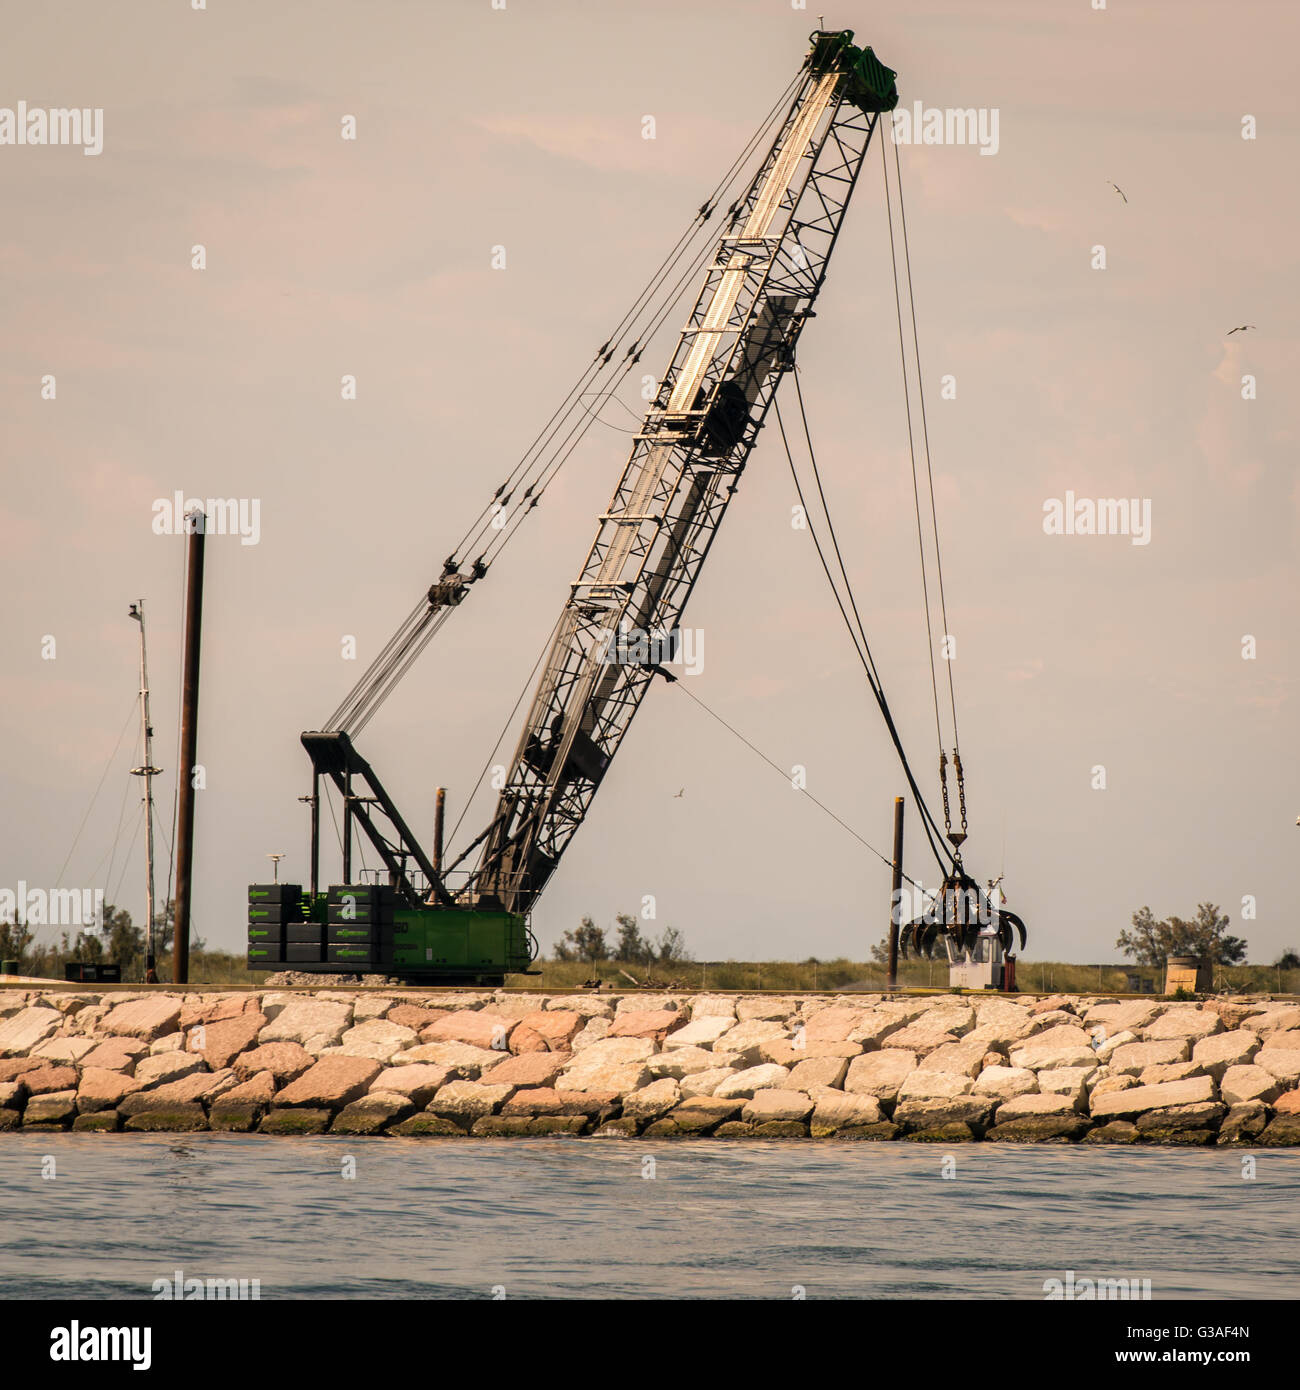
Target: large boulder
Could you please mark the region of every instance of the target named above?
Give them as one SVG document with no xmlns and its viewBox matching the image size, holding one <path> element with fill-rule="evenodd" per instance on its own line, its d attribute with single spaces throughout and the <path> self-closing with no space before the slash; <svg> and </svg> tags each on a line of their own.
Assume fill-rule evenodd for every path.
<svg viewBox="0 0 1300 1390">
<path fill-rule="evenodd" d="M 872 1096 L 882 1100 L 891 1100 L 896 1097 L 903 1081 L 916 1067 L 916 1056 L 911 1051 L 890 1048 L 880 1051 L 868 1052 L 852 1060 L 843 1082 L 844 1092 Z"/>
<path fill-rule="evenodd" d="M 743 997 L 737 1000 L 736 1015 L 741 1022 L 756 1020 L 765 1021 L 784 1020 L 796 1015 L 800 1001 L 791 997 L 775 996 L 760 996 L 756 997 Z"/>
<path fill-rule="evenodd" d="M 987 1050 L 987 1041 L 970 1034 L 962 1041 L 944 1045 L 929 1052 L 918 1061 L 918 1069 L 949 1072 L 974 1078 L 980 1075 Z"/>
<path fill-rule="evenodd" d="M 1271 1004 L 1261 1008 L 1250 1017 L 1248 1027 L 1262 1036 L 1282 1031 L 1300 1029 L 1300 1007 L 1286 1004 Z"/>
<path fill-rule="evenodd" d="M 1151 1110 L 1218 1100 L 1215 1083 L 1208 1075 L 1185 1080 L 1148 1086 L 1139 1086 L 1102 1095 L 1093 1094 L 1090 1105 L 1093 1119 L 1129 1118 Z"/>
<path fill-rule="evenodd" d="M 970 1076 L 950 1072 L 928 1071 L 918 1068 L 906 1074 L 900 1083 L 897 1094 L 900 1101 L 915 1098 L 950 1098 L 972 1093 L 973 1081 Z"/>
<path fill-rule="evenodd" d="M 731 1068 L 722 1067 L 711 1070 L 689 1074 L 681 1078 L 679 1083 L 683 1100 L 699 1097 L 711 1097 L 715 1088 L 736 1074 Z"/>
<path fill-rule="evenodd" d="M 679 1049 L 683 1048 L 708 1049 L 733 1026 L 729 1018 L 716 1015 L 710 1015 L 694 1019 L 665 1037 L 663 1041 L 665 1049 Z"/>
<path fill-rule="evenodd" d="M 76 1116 L 76 1090 L 67 1089 L 43 1094 L 29 1098 L 23 1114 L 24 1128 L 66 1128 Z"/>
<path fill-rule="evenodd" d="M 434 1097 L 440 1088 L 454 1078 L 450 1069 L 430 1064 L 418 1064 L 388 1067 L 378 1074 L 370 1085 L 369 1094 L 405 1095 L 417 1108 L 424 1108 Z"/>
<path fill-rule="evenodd" d="M 520 1019 L 519 1026 L 528 1029 L 543 1039 L 549 1050 L 558 1052 L 571 1050 L 572 1040 L 587 1021 L 582 1014 L 573 1009 L 546 1008 L 530 1011 Z"/>
<path fill-rule="evenodd" d="M 622 1112 L 625 1117 L 642 1120 L 654 1120 L 676 1107 L 681 1101 L 680 1089 L 676 1080 L 665 1077 L 624 1096 L 622 1100 Z"/>
<path fill-rule="evenodd" d="M 102 1021 L 100 1030 L 106 1033 L 137 1038 L 150 1041 L 178 1031 L 180 1015 L 183 1001 L 178 997 L 157 994 L 117 1005 Z"/>
<path fill-rule="evenodd" d="M 57 1093 L 77 1086 L 78 1074 L 75 1068 L 68 1066 L 42 1066 L 23 1073 L 20 1079 L 24 1088 L 30 1096 Z"/>
<path fill-rule="evenodd" d="M 992 1066 L 984 1069 L 974 1081 L 973 1092 L 977 1094 L 985 1094 L 1006 1101 L 1016 1096 L 1035 1093 L 1038 1089 L 1037 1075 L 1031 1070 L 1006 1066 Z"/>
<path fill-rule="evenodd" d="M 93 1068 L 132 1073 L 139 1058 L 149 1055 L 148 1045 L 142 1041 L 129 1038 L 113 1037 L 100 1042 L 88 1053 L 81 1058 L 80 1065 L 84 1068 Z"/>
<path fill-rule="evenodd" d="M 790 1071 L 786 1068 L 770 1063 L 747 1068 L 737 1073 L 713 1089 L 713 1096 L 719 1100 L 752 1097 L 756 1091 L 779 1087 L 790 1079 Z"/>
<path fill-rule="evenodd" d="M 95 1112 L 113 1109 L 119 1106 L 126 1096 L 141 1088 L 141 1083 L 122 1072 L 100 1068 L 87 1068 L 82 1071 L 77 1091 L 76 1107 L 79 1113 Z"/>
<path fill-rule="evenodd" d="M 421 1042 L 455 1042 L 467 1044 L 483 1049 L 504 1052 L 508 1050 L 510 1034 L 519 1021 L 495 1010 L 461 1010 L 448 1014 L 420 1033 Z"/>
<path fill-rule="evenodd" d="M 594 1120 L 616 1112 L 619 1097 L 613 1092 L 569 1092 L 542 1087 L 518 1089 L 502 1106 L 501 1114 L 507 1116 L 585 1116 Z"/>
<path fill-rule="evenodd" d="M 1216 1129 L 1228 1111 L 1228 1107 L 1218 1102 L 1209 1101 L 1165 1107 L 1145 1112 L 1137 1118 L 1136 1125 L 1140 1134 L 1147 1135 L 1153 1132 L 1163 1133 L 1184 1130 Z"/>
<path fill-rule="evenodd" d="M 134 1078 L 144 1088 L 153 1088 L 182 1078 L 197 1072 L 207 1073 L 208 1068 L 202 1056 L 183 1052 L 168 1052 L 141 1058 L 135 1069 Z"/>
<path fill-rule="evenodd" d="M 1193 1005 L 1174 1004 L 1142 1030 L 1146 1039 L 1153 1041 L 1177 1039 L 1193 1042 L 1225 1031 L 1222 1020 L 1216 1011 Z"/>
<path fill-rule="evenodd" d="M 1047 1115 L 1078 1114 L 1078 1107 L 1071 1096 L 1058 1093 L 1025 1094 L 1002 1101 L 997 1107 L 996 1118 L 999 1124 L 1022 1118 Z"/>
<path fill-rule="evenodd" d="M 391 1066 L 429 1064 L 451 1068 L 462 1079 L 476 1079 L 483 1070 L 493 1067 L 510 1055 L 497 1050 L 479 1048 L 470 1044 L 450 1042 L 436 1042 L 423 1044 L 394 1053 L 389 1060 Z"/>
<path fill-rule="evenodd" d="M 309 1052 L 338 1043 L 350 1025 L 352 1012 L 351 1004 L 317 999 L 295 999 L 281 1009 L 258 1034 L 260 1043 L 281 1042 L 293 1042 L 304 1046 Z M 315 1042 L 315 1048 L 307 1045 Z"/>
<path fill-rule="evenodd" d="M 1268 1107 L 1260 1101 L 1249 1101 L 1232 1105 L 1223 1119 L 1219 1130 L 1218 1143 L 1223 1144 L 1249 1144 L 1268 1124 Z"/>
<path fill-rule="evenodd" d="M 253 1047 L 261 1030 L 268 1021 L 264 1014 L 259 1013 L 244 1013 L 213 1021 L 204 1021 L 195 1026 L 186 1037 L 186 1049 L 191 1052 L 199 1052 L 210 1068 L 217 1070 L 230 1066 L 240 1054 Z"/>
<path fill-rule="evenodd" d="M 1185 1040 L 1174 1039 L 1157 1041 L 1131 1043 L 1115 1048 L 1106 1062 L 1111 1073 L 1124 1073 L 1138 1075 L 1150 1066 L 1171 1064 L 1190 1060 L 1190 1044 Z"/>
<path fill-rule="evenodd" d="M 332 1056 L 321 1059 L 276 1095 L 277 1107 L 298 1107 L 310 1109 L 337 1109 L 365 1094 L 382 1069 L 374 1059 L 360 1057 Z"/>
<path fill-rule="evenodd" d="M 813 1094 L 820 1088 L 840 1088 L 848 1069 L 849 1059 L 836 1056 L 807 1058 L 791 1067 L 786 1085 L 789 1089 Z"/>
<path fill-rule="evenodd" d="M 874 1096 L 849 1094 L 828 1090 L 815 1094 L 815 1106 L 810 1122 L 810 1131 L 813 1138 L 829 1137 L 842 1130 L 881 1123 L 884 1119 L 879 1102 Z"/>
<path fill-rule="evenodd" d="M 804 1043 L 833 1042 L 845 1042 L 859 1025 L 867 1018 L 868 1012 L 863 1009 L 833 1005 L 819 1011 L 807 1020 L 804 1026 Z"/>
<path fill-rule="evenodd" d="M 1300 1046 L 1283 1048 L 1275 1045 L 1275 1036 L 1264 1039 L 1264 1044 L 1254 1058 L 1254 1064 L 1279 1079 L 1293 1086 L 1300 1078 Z"/>
<path fill-rule="evenodd" d="M 1038 1071 L 1038 1070 L 1091 1065 L 1096 1061 L 1090 1035 L 1076 1023 L 1053 1026 L 1031 1036 L 1009 1053 L 1012 1066 Z"/>
<path fill-rule="evenodd" d="M 543 1051 L 524 1053 L 510 1057 L 481 1072 L 481 1080 L 489 1084 L 503 1084 L 519 1087 L 547 1087 L 552 1086 L 572 1057 L 571 1053 Z"/>
<path fill-rule="evenodd" d="M 1276 1076 L 1257 1065 L 1246 1064 L 1227 1067 L 1220 1081 L 1220 1093 L 1223 1100 L 1231 1106 L 1253 1101 L 1270 1103 L 1283 1091 L 1284 1085 Z"/>
<path fill-rule="evenodd" d="M 96 1040 L 88 1037 L 55 1035 L 34 1047 L 31 1054 L 48 1062 L 64 1065 L 76 1065 L 97 1046 Z"/>
<path fill-rule="evenodd" d="M 515 1088 L 507 1085 L 487 1085 L 469 1081 L 453 1081 L 442 1087 L 426 1109 L 433 1115 L 449 1120 L 467 1129 L 479 1118 L 495 1113 L 514 1093 Z"/>
<path fill-rule="evenodd" d="M 738 1023 L 715 1041 L 714 1050 L 741 1055 L 747 1063 L 752 1064 L 758 1061 L 758 1048 L 760 1044 L 778 1039 L 788 1039 L 789 1032 L 784 1023 L 772 1020 L 749 1019 Z"/>
<path fill-rule="evenodd" d="M 1091 1127 L 1091 1121 L 1085 1116 L 1075 1113 L 1066 1113 L 1022 1116 L 1003 1121 L 999 1110 L 998 1123 L 984 1133 L 984 1141 L 998 1143 L 1052 1143 L 1075 1142 L 1087 1135 Z"/>
<path fill-rule="evenodd" d="M 232 1064 L 242 1081 L 265 1072 L 269 1073 L 281 1084 L 291 1081 L 306 1072 L 314 1063 L 314 1058 L 299 1044 L 291 1042 L 277 1042 L 263 1045 L 238 1055 Z"/>
<path fill-rule="evenodd" d="M 686 1016 L 677 1009 L 636 1009 L 624 1011 L 619 1009 L 606 1036 L 611 1039 L 626 1038 L 648 1039 L 661 1044 L 673 1029 L 682 1025 Z"/>
<path fill-rule="evenodd" d="M 739 1054 L 721 1053 L 691 1046 L 691 1047 L 670 1048 L 647 1059 L 647 1066 L 655 1077 L 670 1077 L 680 1080 L 691 1075 L 720 1068 L 732 1069 L 740 1064 Z"/>
<path fill-rule="evenodd" d="M 757 1124 L 778 1121 L 802 1122 L 807 1120 L 814 1111 L 814 1101 L 809 1095 L 801 1091 L 776 1088 L 757 1090 L 749 1099 L 742 1111 L 742 1121 Z"/>
<path fill-rule="evenodd" d="M 388 1126 L 406 1118 L 415 1108 L 409 1096 L 396 1093 L 373 1091 L 344 1107 L 335 1117 L 330 1127 L 330 1132 L 351 1135 L 373 1135 L 382 1133 Z"/>
<path fill-rule="evenodd" d="M 26 1055 L 37 1045 L 53 1034 L 63 1021 L 63 1014 L 57 1009 L 32 1006 L 23 1009 L 0 1023 L 0 1055 L 9 1056 Z"/>
<path fill-rule="evenodd" d="M 707 1133 L 723 1123 L 738 1117 L 745 1103 L 744 1099 L 722 1099 L 699 1097 L 685 1100 L 656 1123 L 665 1126 L 664 1132 L 686 1135 L 697 1135 Z"/>
<path fill-rule="evenodd" d="M 1103 1002 L 1089 1007 L 1084 1014 L 1084 1022 L 1090 1026 L 1101 1024 L 1110 1034 L 1143 1028 L 1167 1008 L 1163 1003 L 1137 1001 Z"/>
<path fill-rule="evenodd" d="M 576 1060 L 563 1071 L 555 1082 L 556 1088 L 571 1091 L 609 1091 L 624 1094 L 640 1089 L 654 1079 L 644 1060 L 625 1061 L 597 1056 L 589 1059 L 588 1052 L 576 1054 Z M 617 1041 L 637 1041 L 631 1039 Z"/>
<path fill-rule="evenodd" d="M 966 1094 L 947 1098 L 916 1098 L 900 1099 L 892 1118 L 906 1133 L 916 1133 L 929 1130 L 938 1130 L 946 1126 L 966 1126 L 974 1136 L 986 1129 L 991 1117 L 995 1103 L 991 1097 Z"/>
</svg>

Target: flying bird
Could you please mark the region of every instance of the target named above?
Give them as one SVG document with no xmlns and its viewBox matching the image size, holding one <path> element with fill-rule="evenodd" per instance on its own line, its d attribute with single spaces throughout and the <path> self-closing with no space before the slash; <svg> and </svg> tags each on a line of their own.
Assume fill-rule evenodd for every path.
<svg viewBox="0 0 1300 1390">
<path fill-rule="evenodd" d="M 1236 333 L 1248 330 L 1255 329 L 1256 326 L 1252 325 L 1242 325 L 1230 330 L 1226 336 L 1231 336 Z"/>
<path fill-rule="evenodd" d="M 1119 194 L 1127 205 L 1128 200 L 1122 189 L 1119 188 L 1117 184 L 1110 182 L 1109 186 L 1111 186 Z"/>
<path fill-rule="evenodd" d="M 675 796 L 673 799 L 681 798 L 684 794 L 684 786 Z"/>
</svg>

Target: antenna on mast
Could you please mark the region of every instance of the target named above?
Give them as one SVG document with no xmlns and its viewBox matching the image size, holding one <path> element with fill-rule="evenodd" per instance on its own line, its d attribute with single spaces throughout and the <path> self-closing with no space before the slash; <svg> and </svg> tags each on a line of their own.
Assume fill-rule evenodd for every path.
<svg viewBox="0 0 1300 1390">
<path fill-rule="evenodd" d="M 144 609 L 144 599 L 130 605 L 129 616 L 140 624 L 140 688 L 143 753 L 144 759 L 143 765 L 131 769 L 131 774 L 144 777 L 145 788 L 146 840 L 146 945 L 145 983 L 157 983 L 155 963 L 154 930 L 155 903 L 154 896 L 154 847 L 152 778 L 163 771 L 152 763 L 152 730 L 149 712 L 149 696 Z"/>
</svg>

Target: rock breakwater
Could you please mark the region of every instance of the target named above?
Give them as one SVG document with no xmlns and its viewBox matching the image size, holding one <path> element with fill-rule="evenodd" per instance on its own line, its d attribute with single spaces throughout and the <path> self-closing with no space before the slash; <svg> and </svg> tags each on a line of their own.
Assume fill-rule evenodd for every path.
<svg viewBox="0 0 1300 1390">
<path fill-rule="evenodd" d="M 35 988 L 0 992 L 0 1131 L 230 1131 L 309 1135 L 693 1137 L 1280 1146 L 1300 1144 L 1300 1004 L 1264 998 L 1220 998 L 1194 1003 L 1090 997 L 628 994 L 387 991 L 89 992 Z"/>
</svg>

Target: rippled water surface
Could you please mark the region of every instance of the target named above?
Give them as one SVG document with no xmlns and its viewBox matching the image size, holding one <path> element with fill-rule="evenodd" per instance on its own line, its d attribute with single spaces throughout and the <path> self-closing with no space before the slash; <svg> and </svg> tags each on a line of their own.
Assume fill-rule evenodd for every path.
<svg viewBox="0 0 1300 1390">
<path fill-rule="evenodd" d="M 308 1139 L 225 1136 L 14 1135 L 0 1136 L 0 1174 L 5 1207 L 0 1243 L 0 1297 L 152 1298 L 152 1282 L 182 1269 L 187 1276 L 258 1278 L 262 1297 L 490 1298 L 498 1285 L 508 1297 L 788 1298 L 801 1285 L 809 1298 L 1041 1298 L 1048 1277 L 1149 1277 L 1154 1298 L 1294 1298 L 1300 1295 L 1295 1242 L 1300 1230 L 1300 1152 L 1044 1147 L 663 1141 Z M 1244 1156 L 1256 1159 L 1257 1176 L 1243 1180 Z M 942 1177 L 946 1155 L 955 1165 L 954 1177 Z M 356 1177 L 342 1176 L 351 1156 Z"/>
</svg>

